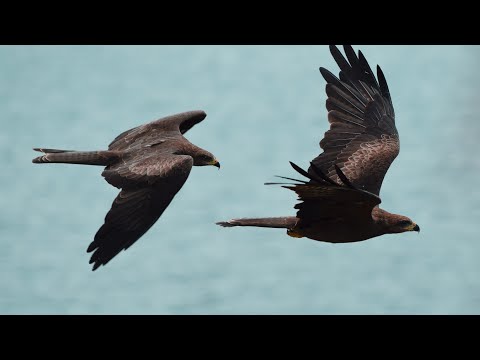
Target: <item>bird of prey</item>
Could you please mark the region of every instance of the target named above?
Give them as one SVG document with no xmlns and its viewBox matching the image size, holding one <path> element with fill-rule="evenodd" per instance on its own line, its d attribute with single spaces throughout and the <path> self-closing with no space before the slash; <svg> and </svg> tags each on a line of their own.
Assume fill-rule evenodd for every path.
<svg viewBox="0 0 480 360">
<path fill-rule="evenodd" d="M 106 166 L 102 174 L 107 182 L 121 190 L 106 216 L 105 221 L 96 234 L 86 252 L 93 252 L 90 261 L 95 271 L 100 265 L 105 265 L 123 249 L 127 249 L 149 230 L 159 218 L 186 181 L 193 166 L 213 165 L 220 168 L 220 163 L 211 153 L 189 142 L 183 135 L 207 116 L 204 111 L 190 111 L 162 118 L 126 131 L 117 136 L 109 145 L 108 150 L 96 151 L 77 151 L 33 148 L 45 154 L 32 160 L 33 163 L 62 163 Z"/>
<path fill-rule="evenodd" d="M 377 65 L 377 79 L 361 51 L 357 55 L 351 46 L 344 46 L 345 58 L 337 47 L 330 45 L 330 51 L 340 70 L 338 78 L 322 66 L 319 70 L 326 81 L 326 105 L 330 127 L 319 144 L 323 152 L 311 162 L 308 172 L 291 162 L 293 168 L 308 179 L 308 181 L 281 177 L 295 182 L 283 184 L 285 188 L 295 191 L 301 202 L 294 207 L 298 210 L 295 216 L 268 218 L 251 218 L 235 219 L 217 224 L 225 227 L 242 226 L 249 226 L 287 229 L 287 235 L 299 238 L 304 237 L 320 241 L 334 243 L 345 243 L 361 241 L 386 234 L 420 230 L 419 226 L 407 217 L 390 213 L 380 208 L 380 189 L 386 172 L 399 153 L 399 137 L 395 124 L 395 114 L 389 89 L 382 70 Z"/>
</svg>

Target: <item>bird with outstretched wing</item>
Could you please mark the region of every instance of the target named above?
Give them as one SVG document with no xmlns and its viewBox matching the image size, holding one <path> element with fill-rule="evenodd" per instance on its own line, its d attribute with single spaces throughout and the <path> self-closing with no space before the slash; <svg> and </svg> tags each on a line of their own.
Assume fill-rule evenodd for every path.
<svg viewBox="0 0 480 360">
<path fill-rule="evenodd" d="M 287 229 L 287 234 L 293 237 L 305 237 L 323 242 L 340 243 L 361 241 L 385 234 L 420 230 L 419 226 L 405 216 L 390 213 L 380 208 L 380 189 L 387 170 L 399 153 L 400 145 L 398 132 L 395 125 L 395 114 L 389 89 L 382 70 L 377 65 L 377 78 L 360 50 L 357 55 L 351 46 L 344 46 L 346 58 L 336 46 L 330 46 L 330 52 L 340 69 L 339 78 L 323 67 L 319 69 L 326 82 L 328 120 L 331 126 L 321 141 L 320 146 L 323 152 L 311 162 L 307 172 L 292 162 L 293 168 L 309 180 L 286 179 L 295 182 L 282 186 L 296 192 L 301 202 L 294 207 L 298 210 L 296 216 L 269 218 L 245 218 L 216 223 L 224 227 L 249 226 Z"/>
<path fill-rule="evenodd" d="M 172 201 L 187 179 L 193 166 L 211 165 L 221 168 L 218 160 L 209 152 L 189 142 L 183 135 L 207 116 L 204 111 L 190 111 L 162 118 L 126 131 L 116 137 L 107 150 L 97 151 L 77 151 L 34 148 L 45 154 L 32 160 L 33 163 L 62 163 L 106 166 L 102 174 L 107 182 L 121 190 L 106 216 L 105 221 L 96 234 L 86 252 L 93 252 L 90 261 L 95 271 L 99 266 L 106 264 L 121 251 L 127 249 L 152 227 Z"/>
</svg>

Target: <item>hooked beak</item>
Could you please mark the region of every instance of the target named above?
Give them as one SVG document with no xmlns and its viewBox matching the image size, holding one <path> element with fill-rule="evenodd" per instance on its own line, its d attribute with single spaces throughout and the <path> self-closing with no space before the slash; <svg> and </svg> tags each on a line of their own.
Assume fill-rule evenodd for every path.
<svg viewBox="0 0 480 360">
<path fill-rule="evenodd" d="M 216 168 L 220 169 L 220 164 L 218 160 L 216 159 L 210 164 L 213 166 L 218 167 Z"/>
<path fill-rule="evenodd" d="M 417 224 L 413 223 L 410 224 L 410 225 L 406 227 L 404 231 L 413 231 L 420 232 L 420 228 Z"/>
</svg>

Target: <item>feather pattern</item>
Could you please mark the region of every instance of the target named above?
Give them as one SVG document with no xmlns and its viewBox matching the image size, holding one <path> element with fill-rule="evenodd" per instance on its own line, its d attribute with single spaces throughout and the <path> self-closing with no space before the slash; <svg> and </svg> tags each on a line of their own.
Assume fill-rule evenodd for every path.
<svg viewBox="0 0 480 360">
<path fill-rule="evenodd" d="M 324 151 L 311 162 L 331 179 L 337 182 L 341 181 L 335 168 L 335 164 L 339 167 L 355 187 L 366 190 L 378 195 L 386 172 L 398 154 L 400 149 L 398 133 L 395 124 L 394 111 L 390 94 L 383 72 L 377 66 L 377 79 L 362 52 L 357 55 L 351 46 L 344 46 L 346 58 L 337 47 L 331 46 L 330 51 L 340 69 L 339 78 L 324 68 L 320 68 L 320 72 L 327 82 L 326 93 L 328 97 L 326 104 L 330 128 L 320 142 L 320 146 Z M 308 173 L 314 173 L 313 167 L 309 167 Z"/>
<path fill-rule="evenodd" d="M 110 210 L 105 217 L 105 221 L 96 234 L 94 240 L 88 247 L 87 252 L 93 252 L 89 263 L 93 264 L 93 270 L 95 270 L 100 266 L 106 264 L 121 251 L 127 249 L 151 228 L 171 202 L 176 194 L 181 188 L 187 179 L 189 171 L 184 173 L 183 177 L 176 176 L 174 181 L 169 181 L 165 178 L 154 187 L 144 187 L 136 189 L 123 189 L 115 199 Z"/>
</svg>

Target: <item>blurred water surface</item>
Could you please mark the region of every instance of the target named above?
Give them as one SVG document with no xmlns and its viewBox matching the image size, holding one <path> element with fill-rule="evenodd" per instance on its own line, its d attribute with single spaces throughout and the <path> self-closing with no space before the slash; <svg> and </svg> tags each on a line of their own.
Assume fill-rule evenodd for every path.
<svg viewBox="0 0 480 360">
<path fill-rule="evenodd" d="M 480 217 L 480 158 L 478 154 L 480 94 L 480 73 L 475 70 L 480 60 L 480 46 L 360 46 L 372 66 L 382 65 L 393 97 L 402 150 L 387 175 L 382 188 L 383 208 L 412 217 L 421 227 L 421 233 L 390 235 L 354 244 L 335 245 L 288 237 L 283 230 L 246 228 L 225 229 L 214 225 L 215 221 L 244 216 L 277 216 L 294 214 L 295 195 L 284 188 L 263 186 L 277 175 L 293 176 L 288 160 L 304 166 L 320 152 L 318 143 L 327 129 L 324 82 L 317 68 L 322 65 L 338 73 L 326 46 L 0 46 L 0 158 L 2 165 L 0 176 L 2 205 L 0 209 L 0 313 L 7 314 L 451 314 L 480 313 L 480 241 L 477 227 Z M 217 155 L 223 168 L 194 168 L 186 184 L 156 225 L 136 244 L 94 273 L 90 271 L 86 250 L 118 191 L 101 178 L 101 168 L 69 165 L 32 165 L 33 146 L 82 150 L 104 149 L 119 132 L 160 117 L 193 109 L 204 109 L 209 117 L 187 134 L 191 141 Z"/>
</svg>

